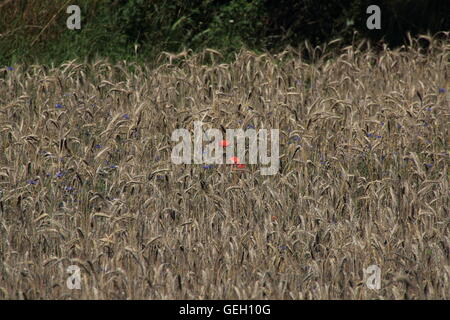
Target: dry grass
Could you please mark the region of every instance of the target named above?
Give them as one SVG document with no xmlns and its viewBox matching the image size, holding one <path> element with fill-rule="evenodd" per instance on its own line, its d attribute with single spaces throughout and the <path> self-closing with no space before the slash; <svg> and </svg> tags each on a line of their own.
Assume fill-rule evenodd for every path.
<svg viewBox="0 0 450 320">
<path fill-rule="evenodd" d="M 206 64 L 202 61 L 220 61 L 219 53 L 210 50 L 198 55 L 162 56 L 162 65 L 156 70 L 134 65 L 112 65 L 102 61 L 89 65 L 72 62 L 51 70 L 38 65 L 24 71 L 19 65 L 12 71 L 0 70 L 0 190 L 0 298 L 5 299 L 383 299 L 449 299 L 449 126 L 448 90 L 449 78 L 447 57 L 449 45 L 432 40 L 432 48 L 425 54 L 414 43 L 404 50 L 375 52 L 351 46 L 327 60 L 317 49 L 315 63 L 306 63 L 293 51 L 260 56 L 243 51 L 232 64 Z M 225 165 L 205 170 L 202 165 L 175 165 L 170 162 L 172 131 L 176 128 L 191 128 L 195 120 L 203 120 L 206 126 L 230 128 L 280 128 L 281 170 L 276 176 L 261 176 L 257 164 L 238 172 Z M 382 288 L 377 292 L 366 287 L 363 270 L 374 263 L 382 269 Z M 74 264 L 82 267 L 82 290 L 66 289 L 67 267 Z"/>
</svg>

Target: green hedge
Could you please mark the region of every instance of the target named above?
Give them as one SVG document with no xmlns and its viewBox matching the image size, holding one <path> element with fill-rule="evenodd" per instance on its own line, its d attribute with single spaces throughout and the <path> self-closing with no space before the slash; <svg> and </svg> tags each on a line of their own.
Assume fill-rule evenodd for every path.
<svg viewBox="0 0 450 320">
<path fill-rule="evenodd" d="M 392 46 L 401 45 L 405 40 L 407 31 L 414 34 L 430 32 L 448 31 L 449 27 L 446 15 L 449 11 L 449 2 L 437 0 L 389 0 L 381 1 L 361 0 L 355 1 L 303 0 L 232 0 L 228 1 L 206 0 L 80 0 L 76 1 L 32 0 L 17 0 L 0 3 L 0 67 L 18 62 L 31 63 L 59 63 L 71 59 L 89 59 L 106 56 L 112 60 L 124 59 L 153 61 L 162 51 L 179 52 L 187 48 L 197 51 L 208 47 L 220 50 L 229 58 L 243 46 L 256 51 L 278 51 L 289 45 L 296 46 L 307 39 L 315 46 L 339 37 L 346 45 L 356 38 L 366 37 L 375 41 L 383 39 Z M 68 30 L 66 26 L 66 7 L 70 4 L 80 5 L 82 12 L 82 30 Z M 366 8 L 373 3 L 381 7 L 382 30 L 367 30 L 366 25 Z"/>
</svg>

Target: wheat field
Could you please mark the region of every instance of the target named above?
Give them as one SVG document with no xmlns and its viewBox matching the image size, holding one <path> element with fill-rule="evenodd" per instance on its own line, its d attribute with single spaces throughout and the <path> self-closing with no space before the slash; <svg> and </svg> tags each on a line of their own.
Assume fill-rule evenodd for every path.
<svg viewBox="0 0 450 320">
<path fill-rule="evenodd" d="M 422 36 L 430 44 L 426 50 L 418 45 L 419 39 L 411 39 L 409 47 L 376 51 L 365 42 L 337 50 L 327 47 L 289 49 L 278 54 L 258 54 L 242 50 L 231 63 L 223 63 L 219 52 L 208 49 L 201 53 L 162 54 L 157 68 L 125 62 L 112 64 L 103 59 L 89 64 L 74 60 L 55 67 L 17 65 L 0 69 L 0 299 L 449 299 L 449 130 L 450 110 L 449 99 L 448 42 Z M 242 171 L 228 165 L 176 165 L 171 162 L 172 132 L 178 128 L 192 129 L 194 121 L 201 121 L 209 128 L 264 128 L 280 130 L 280 171 L 274 176 L 261 176 L 259 165 L 248 165 Z M 368 289 L 364 270 L 374 264 L 382 270 L 380 290 Z M 80 267 L 81 290 L 67 288 L 68 266 Z"/>
</svg>

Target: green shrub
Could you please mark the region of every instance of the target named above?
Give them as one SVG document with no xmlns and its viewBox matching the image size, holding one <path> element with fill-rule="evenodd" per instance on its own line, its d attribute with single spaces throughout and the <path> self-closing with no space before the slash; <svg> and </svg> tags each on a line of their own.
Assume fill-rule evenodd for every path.
<svg viewBox="0 0 450 320">
<path fill-rule="evenodd" d="M 77 58 L 89 60 L 98 56 L 119 60 L 153 61 L 162 51 L 179 52 L 187 48 L 197 51 L 207 47 L 220 50 L 228 59 L 243 46 L 256 51 L 280 51 L 288 45 L 296 47 L 307 39 L 314 46 L 340 37 L 344 46 L 363 37 L 376 41 L 383 39 L 393 46 L 401 45 L 406 39 L 407 31 L 413 35 L 429 32 L 448 31 L 449 27 L 445 12 L 449 12 L 449 3 L 436 0 L 423 1 L 403 0 L 384 0 L 380 1 L 362 0 L 353 1 L 305 0 L 231 0 L 227 1 L 209 0 L 152 0 L 80 0 L 69 3 L 79 5 L 82 11 L 82 30 L 68 30 L 66 26 L 66 2 L 49 0 L 16 0 L 0 4 L 0 65 L 7 65 L 19 62 L 30 63 L 37 62 L 57 64 L 65 60 Z M 368 30 L 366 26 L 367 15 L 366 10 L 372 3 L 381 7 L 382 30 Z"/>
</svg>

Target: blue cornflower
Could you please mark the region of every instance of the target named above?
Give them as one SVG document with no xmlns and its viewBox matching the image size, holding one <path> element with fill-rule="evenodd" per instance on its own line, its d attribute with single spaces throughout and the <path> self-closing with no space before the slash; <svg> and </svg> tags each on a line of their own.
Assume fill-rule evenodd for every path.
<svg viewBox="0 0 450 320">
<path fill-rule="evenodd" d="M 286 250 L 287 248 L 287 246 L 283 245 L 278 247 L 280 248 L 278 249 L 282 250 Z"/>
<path fill-rule="evenodd" d="M 371 133 L 369 133 L 368 132 L 367 137 L 372 138 L 370 137 L 374 137 L 375 136 Z"/>
<path fill-rule="evenodd" d="M 432 111 L 432 108 L 431 107 L 427 107 L 426 110 L 428 111 Z"/>
<path fill-rule="evenodd" d="M 380 135 L 376 135 L 375 138 L 378 139 L 382 138 L 382 136 Z"/>
<path fill-rule="evenodd" d="M 60 109 L 64 107 L 60 104 L 58 103 L 54 106 L 58 109 Z"/>
<path fill-rule="evenodd" d="M 255 127 L 254 126 L 250 124 L 250 125 L 247 126 L 247 129 L 255 129 Z"/>
<path fill-rule="evenodd" d="M 128 114 L 125 114 L 124 113 L 123 118 L 127 120 L 131 118 L 130 117 Z"/>
<path fill-rule="evenodd" d="M 446 89 L 444 88 L 439 88 L 439 93 L 445 93 L 446 91 Z"/>
<path fill-rule="evenodd" d="M 95 148 L 99 149 L 103 147 L 99 144 L 97 144 L 96 143 Z"/>
<path fill-rule="evenodd" d="M 27 183 L 32 185 L 36 185 L 38 182 L 38 180 L 36 179 L 29 179 L 31 180 L 27 180 Z"/>
<path fill-rule="evenodd" d="M 300 141 L 301 139 L 300 137 L 296 136 L 292 137 L 291 137 L 289 142 L 287 143 L 290 144 L 295 143 L 295 141 Z"/>
<path fill-rule="evenodd" d="M 434 165 L 432 164 L 425 164 L 425 166 L 428 168 L 430 168 Z"/>
<path fill-rule="evenodd" d="M 119 167 L 116 165 L 111 165 L 110 167 L 111 169 L 115 169 Z"/>
<path fill-rule="evenodd" d="M 63 177 L 64 173 L 60 171 L 58 173 L 57 171 L 56 177 L 60 178 Z"/>
<path fill-rule="evenodd" d="M 13 67 L 9 66 L 7 68 L 8 71 L 12 71 L 15 69 Z"/>
<path fill-rule="evenodd" d="M 66 186 L 64 189 L 66 190 L 64 191 L 69 191 L 69 192 L 74 190 L 74 188 L 70 186 Z"/>
<path fill-rule="evenodd" d="M 203 167 L 204 169 L 208 169 L 213 168 L 213 165 L 204 165 Z"/>
</svg>

